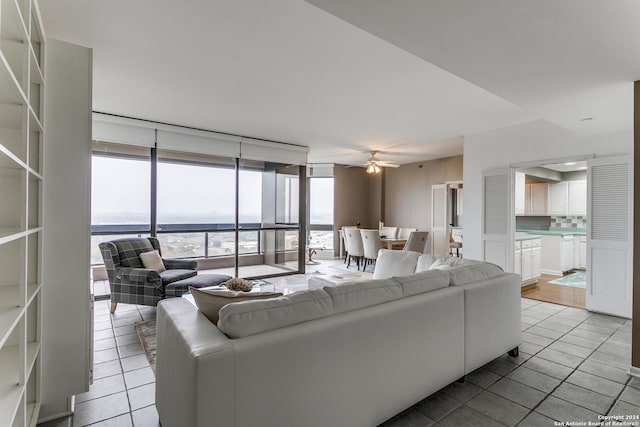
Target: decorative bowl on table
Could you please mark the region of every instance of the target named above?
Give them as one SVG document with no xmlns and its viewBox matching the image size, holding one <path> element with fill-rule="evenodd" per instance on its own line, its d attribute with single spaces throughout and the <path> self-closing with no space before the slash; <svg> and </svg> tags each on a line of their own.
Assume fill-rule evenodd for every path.
<svg viewBox="0 0 640 427">
<path fill-rule="evenodd" d="M 245 279 L 235 277 L 221 283 L 220 285 L 225 287 L 230 290 L 235 291 L 250 292 L 253 287 L 253 282 Z"/>
</svg>

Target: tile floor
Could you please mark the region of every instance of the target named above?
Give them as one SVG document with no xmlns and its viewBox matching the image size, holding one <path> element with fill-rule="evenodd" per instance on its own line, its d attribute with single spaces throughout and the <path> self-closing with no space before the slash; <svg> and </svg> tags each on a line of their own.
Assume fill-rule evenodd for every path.
<svg viewBox="0 0 640 427">
<path fill-rule="evenodd" d="M 468 375 L 465 383 L 453 383 L 384 423 L 383 426 L 523 426 L 555 426 L 554 421 L 596 421 L 599 414 L 640 416 L 640 378 L 631 378 L 626 374 L 630 363 L 631 321 L 568 307 L 522 298 L 522 343 L 519 357 L 502 356 Z M 155 308 L 120 304 L 115 315 L 109 316 L 108 301 L 98 301 L 95 306 L 94 383 L 88 392 L 77 396 L 75 417 L 64 423 L 49 423 L 48 426 L 158 426 L 158 417 L 154 404 L 154 376 L 134 329 L 134 323 L 155 318 Z M 640 425 L 639 420 L 625 425 Z"/>
</svg>

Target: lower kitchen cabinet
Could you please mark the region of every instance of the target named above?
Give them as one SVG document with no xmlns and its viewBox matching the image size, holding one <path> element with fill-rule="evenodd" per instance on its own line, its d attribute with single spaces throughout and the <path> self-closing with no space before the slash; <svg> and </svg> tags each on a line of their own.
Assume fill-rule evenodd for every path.
<svg viewBox="0 0 640 427">
<path fill-rule="evenodd" d="M 515 242 L 514 272 L 521 275 L 522 279 L 522 286 L 530 285 L 537 282 L 541 273 L 541 240 L 536 238 L 537 239 L 519 240 Z"/>
<path fill-rule="evenodd" d="M 582 269 L 586 269 L 587 265 L 587 249 L 586 236 L 575 236 L 578 237 L 578 264 L 577 268 Z"/>
<path fill-rule="evenodd" d="M 561 275 L 565 272 L 574 268 L 574 239 L 573 235 L 546 235 L 541 237 L 541 246 L 542 250 L 541 259 L 541 272 L 546 274 Z"/>
</svg>

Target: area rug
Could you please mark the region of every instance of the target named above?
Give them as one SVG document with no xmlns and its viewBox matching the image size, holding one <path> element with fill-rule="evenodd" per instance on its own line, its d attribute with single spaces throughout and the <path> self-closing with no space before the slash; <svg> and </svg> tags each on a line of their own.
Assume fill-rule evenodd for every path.
<svg viewBox="0 0 640 427">
<path fill-rule="evenodd" d="M 145 322 L 136 324 L 135 328 L 150 364 L 152 369 L 155 374 L 156 360 L 156 320 L 151 320 Z"/>
<path fill-rule="evenodd" d="M 579 271 L 563 277 L 549 282 L 547 283 L 558 285 L 574 287 L 579 288 L 586 288 L 586 277 L 584 271 Z"/>
</svg>

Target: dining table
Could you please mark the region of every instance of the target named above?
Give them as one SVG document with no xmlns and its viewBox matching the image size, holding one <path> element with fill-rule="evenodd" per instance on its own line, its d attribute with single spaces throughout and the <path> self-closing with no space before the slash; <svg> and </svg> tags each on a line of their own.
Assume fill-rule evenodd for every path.
<svg viewBox="0 0 640 427">
<path fill-rule="evenodd" d="M 399 239 L 381 238 L 380 240 L 383 247 L 387 249 L 399 249 L 399 250 L 403 249 L 407 241 L 407 239 Z"/>
</svg>

